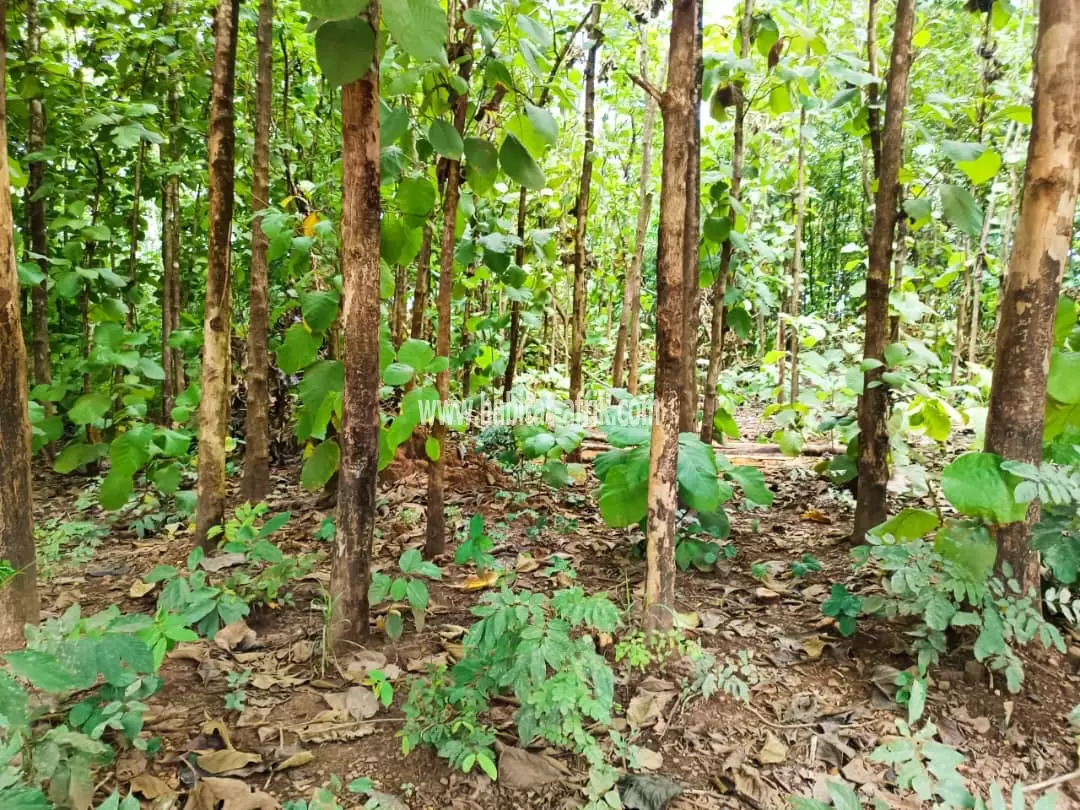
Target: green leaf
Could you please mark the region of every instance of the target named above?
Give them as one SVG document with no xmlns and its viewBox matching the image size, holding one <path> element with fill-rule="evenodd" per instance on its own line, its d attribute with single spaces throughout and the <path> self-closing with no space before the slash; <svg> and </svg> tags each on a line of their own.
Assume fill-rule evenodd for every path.
<svg viewBox="0 0 1080 810">
<path fill-rule="evenodd" d="M 1001 168 L 1002 162 L 1002 157 L 997 151 L 987 148 L 976 159 L 968 161 L 961 161 L 956 164 L 968 177 L 975 186 L 983 185 L 993 179 Z"/>
<path fill-rule="evenodd" d="M 983 222 L 983 213 L 971 193 L 965 188 L 958 186 L 946 184 L 941 184 L 939 188 L 940 199 L 945 218 L 962 232 L 974 238 L 979 238 Z"/>
<path fill-rule="evenodd" d="M 422 371 L 427 368 L 436 355 L 434 351 L 427 341 L 416 339 L 409 339 L 403 342 L 398 352 L 398 362 L 405 364 L 417 371 Z"/>
<path fill-rule="evenodd" d="M 758 505 L 768 507 L 773 503 L 774 495 L 767 487 L 763 473 L 755 466 L 733 466 L 727 473 L 733 479 L 742 487 L 744 497 Z"/>
<path fill-rule="evenodd" d="M 547 184 L 543 172 L 533 158 L 521 143 L 514 135 L 507 133 L 500 151 L 500 162 L 505 172 L 514 180 L 526 188 L 532 190 L 540 190 Z"/>
<path fill-rule="evenodd" d="M 427 456 L 431 461 L 436 462 L 441 458 L 441 445 L 439 440 L 433 436 L 428 436 L 425 440 L 425 452 Z"/>
<path fill-rule="evenodd" d="M 110 511 L 114 511 L 126 505 L 134 489 L 134 483 L 131 475 L 118 470 L 112 470 L 102 482 L 99 493 L 99 499 L 103 508 Z"/>
<path fill-rule="evenodd" d="M 929 220 L 932 214 L 932 206 L 929 200 L 922 198 L 906 198 L 903 203 L 903 208 L 914 225 Z"/>
<path fill-rule="evenodd" d="M 491 142 L 483 138 L 471 136 L 464 139 L 464 154 L 470 166 L 485 175 L 495 173 L 498 169 L 498 152 Z"/>
<path fill-rule="evenodd" d="M 679 449 L 677 473 L 680 497 L 690 507 L 700 512 L 713 512 L 724 499 L 720 485 L 714 452 L 711 447 L 704 444 L 695 433 L 681 433 L 679 437 Z"/>
<path fill-rule="evenodd" d="M 1018 504 L 1013 495 L 1014 484 L 1012 476 L 1001 468 L 1002 458 L 990 453 L 967 453 L 957 458 L 942 471 L 942 493 L 961 514 L 1003 524 L 1007 524 L 1025 519 L 1028 509 L 1027 503 Z"/>
<path fill-rule="evenodd" d="M 636 524 L 647 515 L 647 453 L 646 455 L 646 478 L 639 477 L 632 465 L 624 464 L 613 467 L 607 472 L 600 491 L 599 506 L 601 514 L 608 526 L 615 528 L 622 528 Z"/>
<path fill-rule="evenodd" d="M 400 210 L 405 213 L 420 216 L 424 216 L 431 212 L 436 200 L 436 191 L 434 186 L 426 177 L 411 177 L 403 180 L 399 185 L 395 199 Z"/>
<path fill-rule="evenodd" d="M 835 810 L 862 810 L 862 804 L 854 790 L 850 786 L 845 783 L 830 781 L 827 784 L 827 789 Z"/>
<path fill-rule="evenodd" d="M 446 43 L 447 25 L 446 15 L 438 0 L 382 0 L 382 17 L 393 38 L 414 60 L 442 59 Z"/>
<path fill-rule="evenodd" d="M 394 362 L 385 368 L 382 375 L 384 383 L 393 386 L 401 386 L 406 384 L 413 378 L 415 371 L 411 365 L 400 362 Z"/>
<path fill-rule="evenodd" d="M 322 338 L 313 334 L 301 322 L 290 326 L 285 335 L 285 339 L 281 346 L 276 350 L 277 363 L 280 370 L 287 374 L 295 374 L 302 370 L 314 361 L 322 344 Z"/>
<path fill-rule="evenodd" d="M 320 443 L 306 461 L 301 474 L 301 483 L 307 491 L 314 492 L 323 488 L 329 481 L 338 468 L 340 457 L 340 448 L 335 440 L 330 439 Z"/>
<path fill-rule="evenodd" d="M 54 655 L 34 650 L 23 650 L 6 655 L 5 660 L 12 672 L 28 681 L 38 689 L 51 693 L 63 693 L 77 687 L 79 682 L 72 674 Z"/>
<path fill-rule="evenodd" d="M 934 551 L 960 568 L 974 582 L 983 583 L 993 570 L 997 554 L 997 545 L 984 526 L 971 523 L 956 521 L 950 521 L 938 531 L 934 541 Z"/>
<path fill-rule="evenodd" d="M 369 6 L 369 0 L 301 0 L 301 8 L 315 18 L 321 20 L 342 20 L 357 16 L 361 12 Z"/>
<path fill-rule="evenodd" d="M 1055 348 L 1051 354 L 1051 358 L 1047 388 L 1047 393 L 1061 404 L 1080 404 L 1080 352 L 1066 352 Z"/>
<path fill-rule="evenodd" d="M 902 543 L 925 537 L 935 530 L 940 526 L 940 520 L 935 512 L 927 510 L 911 508 L 905 508 L 888 520 L 870 530 L 870 534 L 879 537 L 892 536 L 897 542 Z"/>
<path fill-rule="evenodd" d="M 406 590 L 406 598 L 411 607 L 420 610 L 425 610 L 429 601 L 429 594 L 426 584 L 420 579 L 411 579 L 407 581 Z"/>
<path fill-rule="evenodd" d="M 178 462 L 173 462 L 157 469 L 151 476 L 151 479 L 157 489 L 164 494 L 172 494 L 178 489 L 182 480 L 183 468 Z"/>
<path fill-rule="evenodd" d="M 460 160 L 464 152 L 464 146 L 461 135 L 452 124 L 441 118 L 437 118 L 432 121 L 428 131 L 428 140 L 437 153 L 452 160 Z"/>
<path fill-rule="evenodd" d="M 913 725 L 921 718 L 924 712 L 927 693 L 926 681 L 921 678 L 917 678 L 911 683 L 908 706 L 908 723 Z"/>
<path fill-rule="evenodd" d="M 770 111 L 774 116 L 778 116 L 793 111 L 794 107 L 792 103 L 790 89 L 787 84 L 782 84 L 775 87 L 770 91 L 769 100 Z"/>
<path fill-rule="evenodd" d="M 391 611 L 386 614 L 385 621 L 385 627 L 387 635 L 391 640 L 395 641 L 403 635 L 404 627 L 403 619 L 399 613 L 395 611 Z"/>
<path fill-rule="evenodd" d="M 340 297 L 336 291 L 326 290 L 308 292 L 300 294 L 301 309 L 304 320 L 312 332 L 325 332 L 338 316 Z"/>
<path fill-rule="evenodd" d="M 558 140 L 558 124 L 554 116 L 545 109 L 532 104 L 526 100 L 525 105 L 526 114 L 534 129 L 547 146 L 553 146 Z"/>
<path fill-rule="evenodd" d="M 331 86 L 336 87 L 347 85 L 365 76 L 371 70 L 376 44 L 375 34 L 368 22 L 358 17 L 329 21 L 320 26 L 315 36 L 316 60 Z"/>
<path fill-rule="evenodd" d="M 110 410 L 112 403 L 108 396 L 100 392 L 90 392 L 79 397 L 68 412 L 68 417 L 71 422 L 77 425 L 86 425 L 100 421 Z"/>
</svg>

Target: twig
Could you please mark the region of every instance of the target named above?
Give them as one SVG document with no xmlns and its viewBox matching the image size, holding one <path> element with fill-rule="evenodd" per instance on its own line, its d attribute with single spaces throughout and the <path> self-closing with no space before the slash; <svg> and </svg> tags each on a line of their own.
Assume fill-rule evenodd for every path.
<svg viewBox="0 0 1080 810">
<path fill-rule="evenodd" d="M 663 95 L 659 89 L 646 79 L 638 75 L 631 73 L 626 73 L 631 81 L 645 91 L 658 105 L 662 106 L 663 99 Z"/>
<path fill-rule="evenodd" d="M 1054 786 L 1080 778 L 1080 769 L 1072 772 L 1049 779 L 1042 782 L 1027 786 L 1022 788 L 1022 793 L 1029 793 L 1038 792 Z"/>
</svg>

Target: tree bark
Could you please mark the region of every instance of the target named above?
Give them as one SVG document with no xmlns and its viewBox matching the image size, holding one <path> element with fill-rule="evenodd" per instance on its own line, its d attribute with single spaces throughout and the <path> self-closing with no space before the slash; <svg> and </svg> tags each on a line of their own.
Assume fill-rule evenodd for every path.
<svg viewBox="0 0 1080 810">
<path fill-rule="evenodd" d="M 898 0 L 887 88 L 885 117 L 882 135 L 882 150 L 866 287 L 864 358 L 883 363 L 889 328 L 889 303 L 890 273 L 899 195 L 899 172 L 902 156 L 904 109 L 913 54 L 911 42 L 915 15 L 915 0 Z M 858 493 L 853 534 L 855 542 L 861 543 L 867 531 L 885 520 L 887 488 L 889 478 L 887 417 L 888 395 L 880 366 L 865 372 L 863 391 L 859 399 L 858 416 L 860 429 L 858 457 Z"/>
<path fill-rule="evenodd" d="M 592 43 L 587 53 L 584 80 L 584 148 L 577 203 L 574 243 L 573 308 L 571 318 L 572 337 L 571 342 L 569 398 L 572 408 L 578 408 L 583 386 L 583 350 L 586 327 L 586 238 L 593 163 L 596 71 L 597 55 L 600 44 L 600 32 L 598 28 L 601 4 L 594 1 L 588 26 L 588 35 Z"/>
<path fill-rule="evenodd" d="M 209 530 L 223 521 L 225 510 L 225 475 L 229 401 L 231 316 L 231 290 L 230 245 L 234 195 L 235 128 L 234 113 L 234 94 L 239 0 L 219 0 L 216 12 L 209 131 L 209 237 L 202 365 L 202 397 L 200 402 L 196 528 L 196 540 L 205 548 L 213 547 L 214 539 L 208 536 Z"/>
<path fill-rule="evenodd" d="M 873 161 L 874 176 L 879 178 L 881 167 L 882 141 L 879 104 L 880 98 L 877 80 L 867 84 L 868 127 Z M 868 0 L 866 37 L 867 43 L 868 73 L 875 77 L 879 77 L 877 40 L 878 18 L 878 0 Z"/>
<path fill-rule="evenodd" d="M 1080 5 L 1052 0 L 1041 0 L 1038 37 L 1035 53 L 1033 119 L 1020 212 L 1005 288 L 986 428 L 985 449 L 1008 459 L 1038 464 L 1042 456 L 1048 361 L 1058 296 L 1070 251 L 1080 170 L 1080 100 L 1075 91 L 1080 82 Z M 1009 563 L 1025 591 L 1039 585 L 1039 561 L 1028 542 L 1031 527 L 1040 514 L 1037 502 L 1029 509 L 1026 520 L 997 527 L 998 564 Z"/>
<path fill-rule="evenodd" d="M 443 220 L 440 251 L 440 271 L 437 308 L 436 356 L 449 358 L 451 347 L 451 322 L 455 236 L 461 177 L 460 162 L 446 158 L 447 171 L 443 203 Z M 445 516 L 444 512 L 445 464 L 447 425 L 437 420 L 432 427 L 431 435 L 439 443 L 439 458 L 431 462 L 428 479 L 426 529 L 424 555 L 429 560 L 445 551 Z M 467 86 L 472 67 L 472 52 L 473 26 L 466 24 L 456 50 L 460 59 L 459 74 Z M 459 134 L 463 134 L 467 115 L 468 96 L 454 92 L 451 102 L 454 125 Z M 446 369 L 436 374 L 436 385 L 441 402 L 448 402 L 450 387 L 450 370 Z M 470 8 L 474 0 L 469 0 Z"/>
<path fill-rule="evenodd" d="M 801 306 L 801 285 L 803 266 L 803 255 L 802 242 L 805 212 L 805 139 L 803 133 L 805 127 L 806 111 L 804 107 L 800 111 L 797 166 L 797 195 L 796 199 L 794 243 L 792 270 L 791 314 L 792 318 L 790 402 L 794 403 L 798 401 L 799 393 L 799 332 L 796 321 L 800 314 Z"/>
<path fill-rule="evenodd" d="M 179 130 L 179 93 L 176 74 L 170 66 L 167 76 L 167 112 L 169 124 L 169 141 L 165 153 L 169 162 L 169 168 L 163 182 L 162 203 L 162 294 L 161 301 L 162 323 L 162 354 L 165 377 L 163 385 L 163 422 L 167 424 L 171 421 L 171 412 L 175 398 L 185 388 L 182 353 L 168 345 L 170 334 L 179 328 L 181 231 L 180 214 L 180 178 L 176 167 L 182 157 Z M 164 13 L 166 19 L 174 19 L 177 12 L 178 0 L 167 0 Z"/>
<path fill-rule="evenodd" d="M 700 132 L 701 124 L 700 117 L 703 65 L 702 38 L 703 17 L 699 12 L 696 32 L 691 103 L 691 125 L 687 176 L 686 215 L 683 279 L 684 287 L 684 348 L 682 394 L 680 398 L 680 431 L 694 432 L 698 408 L 697 375 L 697 346 L 700 321 L 700 301 L 701 297 L 699 263 L 700 239 Z"/>
<path fill-rule="evenodd" d="M 31 431 L 28 416 L 27 363 L 21 323 L 20 292 L 14 249 L 14 235 L 7 151 L 6 102 L 6 63 L 7 45 L 6 0 L 0 0 L 0 142 L 6 146 L 0 153 L 0 436 L 0 469 L 5 470 L 0 482 L 0 561 L 6 561 L 16 572 L 14 578 L 0 587 L 0 651 L 9 651 L 23 646 L 25 625 L 39 623 L 39 599 L 37 590 L 35 546 L 33 532 L 31 473 Z"/>
<path fill-rule="evenodd" d="M 411 318 L 410 338 L 423 340 L 424 330 L 425 314 L 430 276 L 430 264 L 432 245 L 432 229 L 430 221 L 425 221 L 423 228 L 421 246 L 418 259 Z"/>
<path fill-rule="evenodd" d="M 381 196 L 380 191 L 379 61 L 377 48 L 369 72 L 342 88 L 343 186 L 342 256 L 343 262 L 344 382 L 338 505 L 330 590 L 332 604 L 331 633 L 335 650 L 366 638 L 369 630 L 369 608 L 368 593 L 375 520 L 379 449 L 380 239 Z M 379 0 L 373 0 L 362 16 L 377 31 L 379 18 Z"/>
<path fill-rule="evenodd" d="M 45 161 L 39 158 L 29 161 L 29 176 L 26 191 L 26 203 L 29 217 L 31 258 L 39 264 L 45 278 L 31 289 L 32 319 L 33 374 L 35 384 L 47 384 L 52 382 L 49 331 L 49 299 L 48 288 L 49 266 L 45 259 L 47 252 L 47 234 L 44 196 L 38 193 L 44 185 Z M 45 146 L 46 126 L 44 102 L 39 93 L 28 101 L 28 128 L 27 151 L 32 154 L 41 153 Z M 27 28 L 25 57 L 31 71 L 37 72 L 35 62 L 40 54 L 41 34 L 39 0 L 26 0 Z M 51 412 L 51 405 L 46 407 Z"/>
<path fill-rule="evenodd" d="M 660 101 L 664 127 L 660 213 L 657 258 L 657 326 L 655 408 L 651 434 L 646 541 L 645 623 L 651 630 L 672 626 L 675 607 L 675 522 L 678 504 L 678 480 L 679 400 L 683 377 L 684 301 L 683 277 L 685 262 L 687 176 L 690 160 L 693 119 L 692 101 L 700 7 L 698 0 L 673 0 L 667 88 Z"/>
<path fill-rule="evenodd" d="M 395 349 L 399 349 L 406 336 L 406 303 L 408 280 L 408 273 L 407 266 L 403 263 L 398 263 L 395 268 L 394 281 L 395 279 L 394 293 L 392 301 L 390 330 L 391 340 Z"/>
<path fill-rule="evenodd" d="M 892 283 L 892 290 L 898 297 L 902 292 L 903 276 L 906 254 L 907 217 L 905 213 L 900 213 L 896 229 L 896 236 Z M 890 316 L 889 343 L 897 343 L 900 338 L 900 318 L 898 314 Z"/>
<path fill-rule="evenodd" d="M 249 296 L 249 316 L 247 388 L 243 493 L 246 500 L 254 504 L 264 500 L 270 489 L 269 422 L 269 358 L 267 345 L 269 326 L 268 258 L 269 240 L 262 228 L 262 216 L 255 216 L 252 227 Z M 272 24 L 274 15 L 273 0 L 260 0 L 256 37 L 257 45 L 256 103 L 252 189 L 252 208 L 256 213 L 269 208 L 270 132 L 272 110 L 273 58 Z"/>
<path fill-rule="evenodd" d="M 711 445 L 715 432 L 713 422 L 716 409 L 717 387 L 723 360 L 725 321 L 725 303 L 727 284 L 733 250 L 732 239 L 728 238 L 722 246 L 720 264 L 717 276 L 712 285 L 712 308 L 710 352 L 706 378 L 700 436 L 703 442 Z M 733 140 L 732 179 L 729 194 L 731 200 L 740 200 L 744 157 L 744 148 L 746 105 L 742 92 L 737 92 Z M 750 52 L 750 29 L 753 16 L 754 0 L 744 0 L 743 12 L 739 32 L 739 49 L 740 59 L 746 59 Z M 730 226 L 734 230 L 736 215 L 733 205 L 729 213 Z"/>
</svg>

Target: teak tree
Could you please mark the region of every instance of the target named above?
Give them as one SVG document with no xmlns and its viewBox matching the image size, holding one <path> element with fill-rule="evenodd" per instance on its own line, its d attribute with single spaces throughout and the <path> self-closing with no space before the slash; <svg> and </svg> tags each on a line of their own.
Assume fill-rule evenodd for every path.
<svg viewBox="0 0 1080 810">
<path fill-rule="evenodd" d="M 203 343 L 201 400 L 199 414 L 198 503 L 196 518 L 196 539 L 204 547 L 214 544 L 209 534 L 211 528 L 222 523 L 225 512 L 226 456 L 231 368 L 230 338 L 231 334 L 231 237 L 234 196 L 235 131 L 234 100 L 239 0 L 219 0 L 214 23 L 214 55 L 210 107 L 208 204 L 210 219 Z"/>
</svg>

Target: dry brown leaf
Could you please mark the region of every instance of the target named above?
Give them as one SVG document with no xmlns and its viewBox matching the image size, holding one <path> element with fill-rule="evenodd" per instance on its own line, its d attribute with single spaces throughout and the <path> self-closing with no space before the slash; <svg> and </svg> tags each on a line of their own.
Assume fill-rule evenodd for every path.
<svg viewBox="0 0 1080 810">
<path fill-rule="evenodd" d="M 537 570 L 540 566 L 541 562 L 530 554 L 523 552 L 518 554 L 514 570 L 518 573 L 530 573 Z"/>
<path fill-rule="evenodd" d="M 755 588 L 754 594 L 758 599 L 768 601 L 780 598 L 780 593 L 768 588 L 762 587 Z"/>
<path fill-rule="evenodd" d="M 819 636 L 813 635 L 800 640 L 803 648 L 809 657 L 813 659 L 820 658 L 827 642 Z"/>
<path fill-rule="evenodd" d="M 685 629 L 692 629 L 701 626 L 701 620 L 699 616 L 696 612 L 675 612 L 675 627 Z"/>
<path fill-rule="evenodd" d="M 217 556 L 202 559 L 200 566 L 208 571 L 216 573 L 226 569 L 240 565 L 244 563 L 246 559 L 245 555 L 238 552 L 215 555 Z"/>
<path fill-rule="evenodd" d="M 258 753 L 241 751 L 231 748 L 227 748 L 219 750 L 201 753 L 197 756 L 196 762 L 200 768 L 208 773 L 219 775 L 240 770 L 250 765 L 262 762 L 262 757 Z"/>
<path fill-rule="evenodd" d="M 481 574 L 468 575 L 461 586 L 465 591 L 472 591 L 481 590 L 492 587 L 497 583 L 499 574 L 497 570 L 492 569 Z"/>
<path fill-rule="evenodd" d="M 280 806 L 276 799 L 263 791 L 253 791 L 244 781 L 237 779 L 208 777 L 200 780 L 188 797 L 184 810 L 279 810 Z"/>
<path fill-rule="evenodd" d="M 181 660 L 189 660 L 200 664 L 207 656 L 208 650 L 204 644 L 200 643 L 181 643 L 167 654 L 168 659 Z"/>
<path fill-rule="evenodd" d="M 343 692 L 322 695 L 327 704 L 344 718 L 348 717 L 357 721 L 369 719 L 377 713 L 379 708 L 379 702 L 372 692 L 364 686 L 356 685 Z"/>
<path fill-rule="evenodd" d="M 237 650 L 241 651 L 248 650 L 253 646 L 256 640 L 256 633 L 241 619 L 223 627 L 214 635 L 214 642 L 218 647 L 226 651 L 232 651 Z"/>
<path fill-rule="evenodd" d="M 638 767 L 643 770 L 656 771 L 660 770 L 663 766 L 664 759 L 662 753 L 648 748 L 637 747 L 635 753 L 635 760 Z"/>
<path fill-rule="evenodd" d="M 645 728 L 656 723 L 662 716 L 665 708 L 674 696 L 675 692 L 657 692 L 641 691 L 632 698 L 626 713 L 626 718 L 631 727 L 636 729 Z"/>
<path fill-rule="evenodd" d="M 280 771 L 292 768 L 300 767 L 310 763 L 314 760 L 314 754 L 309 750 L 302 750 L 293 754 L 277 765 L 273 770 Z"/>
<path fill-rule="evenodd" d="M 141 598 L 154 590 L 157 584 L 156 582 L 150 583 L 140 580 L 136 580 L 131 586 L 128 593 L 129 597 L 133 599 Z"/>
<path fill-rule="evenodd" d="M 152 800 L 175 793 L 175 791 L 163 780 L 150 774 L 143 773 L 130 782 L 130 792 L 148 800 Z"/>
<path fill-rule="evenodd" d="M 499 779 L 501 787 L 513 790 L 534 790 L 544 785 L 565 780 L 568 775 L 567 769 L 559 762 L 550 757 L 529 752 L 519 748 L 506 746 L 499 751 L 498 766 Z"/>
<path fill-rule="evenodd" d="M 776 735 L 771 732 L 767 732 L 765 741 L 761 748 L 757 754 L 757 760 L 762 764 L 776 764 L 786 761 L 787 757 L 788 748 Z"/>
<path fill-rule="evenodd" d="M 832 518 L 817 509 L 809 509 L 801 515 L 802 519 L 812 522 L 822 524 L 832 524 L 833 522 Z"/>
<path fill-rule="evenodd" d="M 122 783 L 130 781 L 145 771 L 147 766 L 147 759 L 144 753 L 136 749 L 132 748 L 127 750 L 117 758 L 116 765 L 116 775 L 117 781 Z"/>
</svg>

